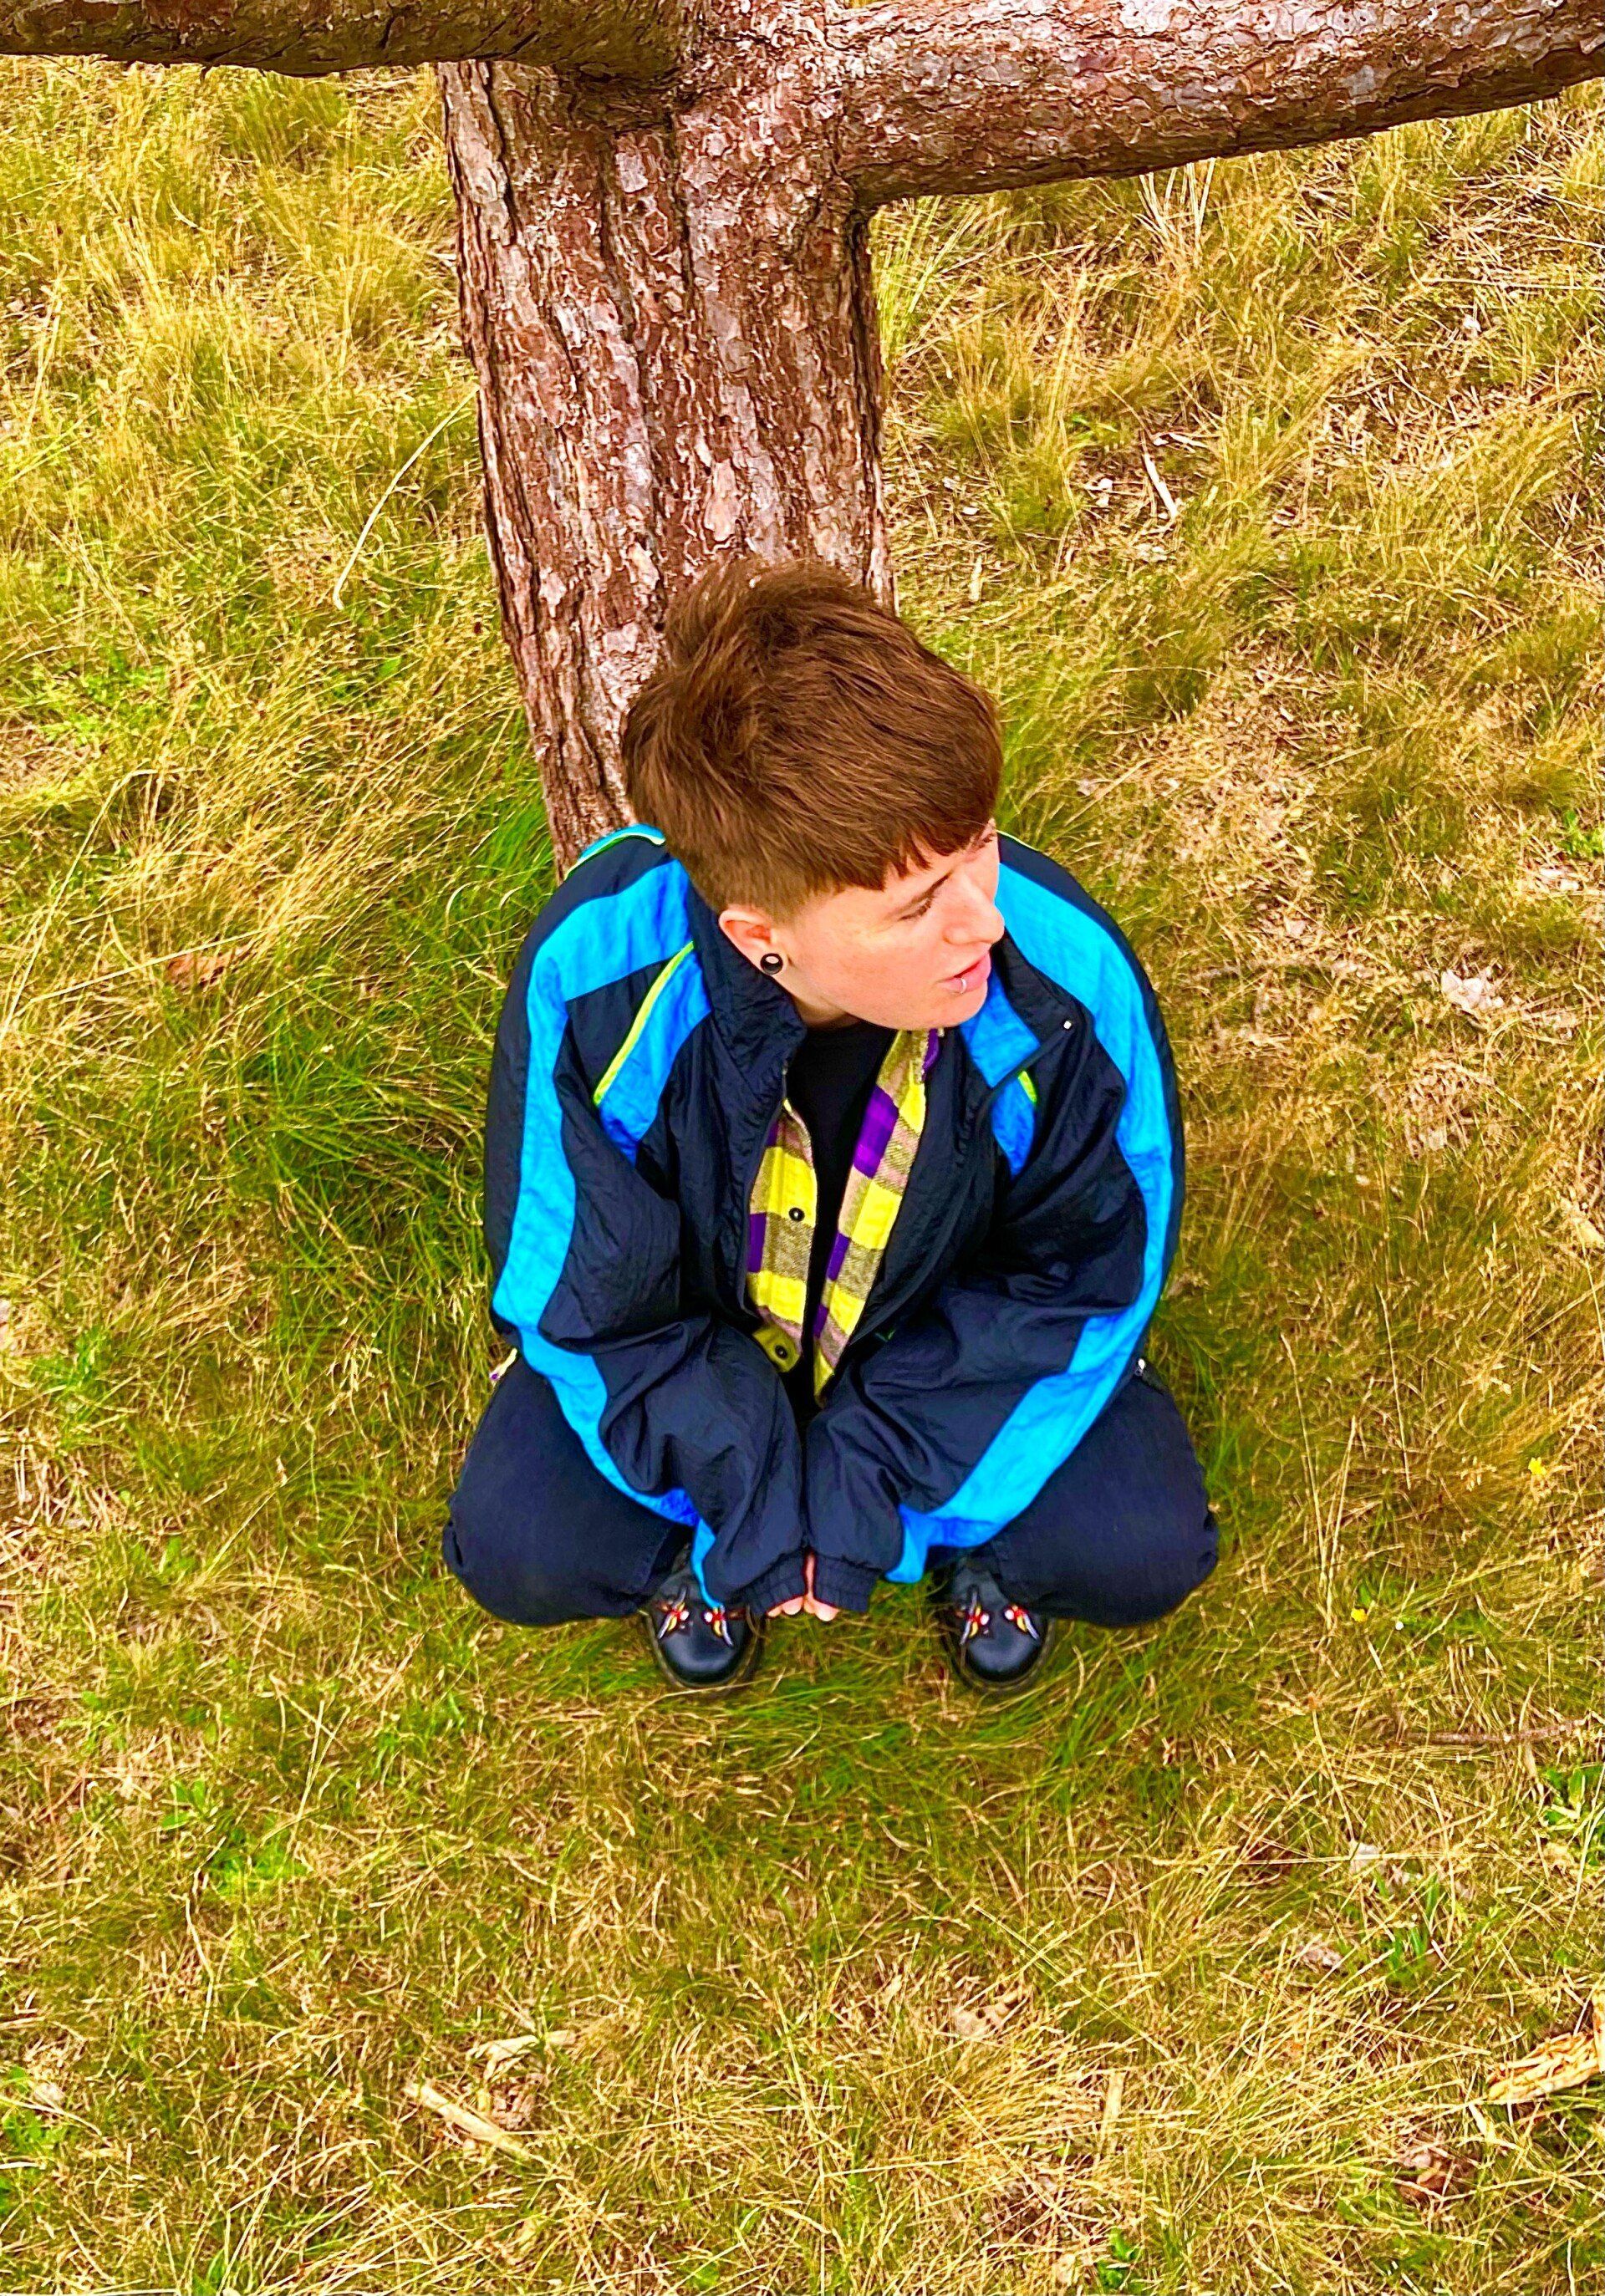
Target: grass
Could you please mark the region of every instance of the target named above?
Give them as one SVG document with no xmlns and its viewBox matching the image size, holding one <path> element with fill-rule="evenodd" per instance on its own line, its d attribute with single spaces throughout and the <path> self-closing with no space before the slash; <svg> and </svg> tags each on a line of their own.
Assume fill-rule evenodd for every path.
<svg viewBox="0 0 1605 2296">
<path fill-rule="evenodd" d="M 865 1623 L 778 1632 L 765 1688 L 716 1715 L 678 1708 L 618 1628 L 526 1636 L 472 1613 L 435 1557 L 442 1505 L 492 1360 L 477 1233 L 478 1125 L 490 1033 L 513 949 L 551 881 L 542 818 L 488 577 L 431 84 L 12 64 L 0 178 L 0 1634 L 9 1734 L 0 1762 L 0 2280 L 8 2290 L 463 2296 L 474 2290 L 908 2294 L 1577 2291 L 1605 2267 L 1598 2084 L 1520 2112 L 1476 2103 L 1492 2066 L 1580 2019 L 1598 1966 L 1601 1768 L 1589 1729 L 1597 1559 L 1590 1135 L 1602 1033 L 1593 975 L 1601 219 L 1605 117 L 1594 97 L 1172 177 L 887 210 L 874 226 L 893 392 L 887 450 L 904 613 L 999 693 L 1009 734 L 1011 825 L 1063 856 L 1129 926 L 1170 1015 L 1189 1119 L 1189 1210 L 1154 1351 L 1189 1409 L 1227 1537 L 1216 1578 L 1171 1621 L 1126 1636 L 1081 1629 L 1033 1702 L 977 1713 L 946 1688 L 910 1591 L 885 1589 Z M 524 2161 L 460 2143 L 407 2093 L 424 2080 L 519 2125 Z M 1465 2163 L 1440 2204 L 1409 2196 L 1400 2160 L 1428 2141 Z M 527 2033 L 527 2052 L 488 2078 L 485 2043 Z"/>
</svg>

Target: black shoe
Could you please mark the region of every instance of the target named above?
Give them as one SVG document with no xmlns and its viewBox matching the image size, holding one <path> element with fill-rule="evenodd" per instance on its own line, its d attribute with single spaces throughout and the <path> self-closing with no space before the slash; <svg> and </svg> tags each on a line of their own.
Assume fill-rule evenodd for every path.
<svg viewBox="0 0 1605 2296">
<path fill-rule="evenodd" d="M 647 1599 L 642 1611 L 650 1648 L 662 1673 L 679 1688 L 702 1692 L 722 1691 L 746 1678 L 758 1662 L 762 1625 L 745 1610 L 710 1605 L 690 1565 L 688 1546 Z"/>
<path fill-rule="evenodd" d="M 984 1692 L 1006 1692 L 1024 1685 L 1037 1670 L 1055 1637 L 1058 1621 L 1010 1601 L 984 1563 L 963 1559 L 932 1574 L 928 1597 L 941 1644 L 954 1674 L 968 1688 Z"/>
</svg>

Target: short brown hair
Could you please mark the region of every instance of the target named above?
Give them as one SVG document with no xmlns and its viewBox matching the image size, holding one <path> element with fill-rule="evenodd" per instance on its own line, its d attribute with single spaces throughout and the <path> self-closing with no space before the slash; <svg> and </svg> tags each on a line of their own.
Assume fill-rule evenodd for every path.
<svg viewBox="0 0 1605 2296">
<path fill-rule="evenodd" d="M 855 884 L 878 890 L 892 875 L 973 843 L 995 809 L 1003 764 L 996 705 L 988 693 L 922 643 L 871 591 L 821 559 L 800 558 L 775 565 L 746 554 L 716 562 L 670 609 L 661 659 L 631 702 L 621 734 L 627 792 L 635 818 L 655 826 L 712 908 L 748 901 L 785 922 L 813 897 Z"/>
</svg>

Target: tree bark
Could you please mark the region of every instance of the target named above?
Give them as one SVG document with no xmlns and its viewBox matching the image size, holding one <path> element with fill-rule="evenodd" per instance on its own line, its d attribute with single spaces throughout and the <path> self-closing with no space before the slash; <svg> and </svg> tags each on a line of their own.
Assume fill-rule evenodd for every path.
<svg viewBox="0 0 1605 2296">
<path fill-rule="evenodd" d="M 839 13 L 834 33 L 844 79 L 837 161 L 866 205 L 937 193 L 983 193 L 1092 175 L 1132 175 L 1198 160 L 1366 134 L 1422 117 L 1463 114 L 1540 98 L 1605 72 L 1605 0 L 882 0 Z"/>
<path fill-rule="evenodd" d="M 667 603 L 719 553 L 823 556 L 895 603 L 879 467 L 881 361 L 868 251 L 868 217 L 889 200 L 1162 168 L 1207 156 L 1307 143 L 1546 95 L 1605 70 L 1602 0 L 0 0 L 0 51 L 97 53 L 155 61 L 250 61 L 301 73 L 434 56 L 441 64 L 448 159 L 459 204 L 459 275 L 465 339 L 479 375 L 489 531 L 505 622 L 536 742 L 559 864 L 625 814 L 617 741 L 624 709 L 654 660 Z"/>
<path fill-rule="evenodd" d="M 489 531 L 506 632 L 526 701 L 560 867 L 590 838 L 626 817 L 617 734 L 630 701 L 655 660 L 666 602 L 721 553 L 819 555 L 895 602 L 879 469 L 881 363 L 864 214 L 834 166 L 821 105 L 830 60 L 819 35 L 794 28 L 777 48 L 759 24 L 674 104 L 500 63 L 442 67 L 448 159 L 458 199 L 460 282 L 465 337 L 479 375 Z M 795 19 L 789 0 L 778 0 L 770 17 Z"/>
<path fill-rule="evenodd" d="M 0 54 L 99 54 L 126 62 L 231 64 L 259 67 L 291 76 L 313 76 L 377 65 L 401 66 L 465 57 L 506 57 L 571 70 L 650 80 L 669 72 L 688 43 L 695 0 L 0 0 Z"/>
<path fill-rule="evenodd" d="M 630 699 L 654 663 L 666 603 L 720 552 L 821 555 L 896 603 L 878 460 L 881 369 L 866 232 L 870 210 L 891 198 L 1146 169 L 1215 152 L 1301 142 L 1425 112 L 1506 100 L 1525 73 L 1528 93 L 1583 77 L 1601 44 L 1592 0 L 1466 0 L 1412 20 L 1395 4 L 1305 9 L 1296 31 L 1286 10 L 1207 11 L 1155 0 L 896 0 L 855 12 L 794 0 L 741 0 L 742 29 L 688 58 L 671 87 L 630 90 L 498 63 L 442 68 L 449 162 L 458 197 L 464 332 L 479 374 L 488 527 L 506 631 L 528 709 L 560 868 L 588 839 L 626 818 L 617 735 Z"/>
</svg>

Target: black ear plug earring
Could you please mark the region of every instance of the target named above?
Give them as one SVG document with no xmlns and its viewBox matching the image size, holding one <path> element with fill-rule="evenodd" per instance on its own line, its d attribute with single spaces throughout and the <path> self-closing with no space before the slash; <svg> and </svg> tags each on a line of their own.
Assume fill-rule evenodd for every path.
<svg viewBox="0 0 1605 2296">
<path fill-rule="evenodd" d="M 784 962 L 783 956 L 778 952 L 771 950 L 764 954 L 760 960 L 761 968 L 772 973 L 781 969 Z"/>
</svg>

